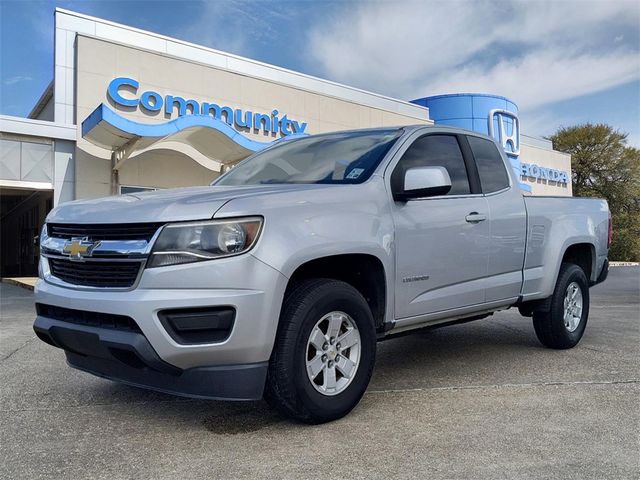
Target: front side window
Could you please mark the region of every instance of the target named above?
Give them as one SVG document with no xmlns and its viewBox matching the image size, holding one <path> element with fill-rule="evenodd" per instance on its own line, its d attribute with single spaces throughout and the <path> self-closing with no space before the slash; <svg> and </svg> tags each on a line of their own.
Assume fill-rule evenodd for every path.
<svg viewBox="0 0 640 480">
<path fill-rule="evenodd" d="M 304 184 L 348 184 L 361 183 L 368 179 L 398 138 L 402 135 L 403 129 L 395 129 L 360 131 L 356 132 L 345 132 L 314 136 L 295 140 L 285 141 L 268 149 L 253 155 L 214 182 L 213 185 L 244 185 L 297 183 Z"/>
<path fill-rule="evenodd" d="M 468 139 L 477 167 L 481 183 L 483 193 L 489 193 L 501 190 L 509 186 L 509 178 L 502 158 L 495 144 L 489 140 L 478 137 L 469 136 Z"/>
<path fill-rule="evenodd" d="M 404 176 L 407 169 L 415 167 L 438 166 L 446 168 L 451 179 L 452 187 L 447 195 L 464 195 L 470 193 L 470 187 L 466 168 L 462 152 L 455 135 L 427 135 L 417 139 L 407 150 L 394 170 L 391 179 L 392 191 L 398 191 L 402 190 Z"/>
</svg>

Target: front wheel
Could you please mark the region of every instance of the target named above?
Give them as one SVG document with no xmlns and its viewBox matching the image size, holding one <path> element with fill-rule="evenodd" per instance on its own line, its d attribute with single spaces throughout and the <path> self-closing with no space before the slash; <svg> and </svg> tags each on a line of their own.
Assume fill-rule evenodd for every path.
<svg viewBox="0 0 640 480">
<path fill-rule="evenodd" d="M 268 402 L 286 415 L 307 423 L 322 423 L 342 417 L 355 407 L 367 388 L 375 362 L 376 340 L 373 318 L 367 302 L 357 290 L 345 282 L 327 279 L 312 279 L 300 283 L 286 298 L 284 303 L 277 337 L 269 367 L 265 396 Z"/>
<path fill-rule="evenodd" d="M 534 329 L 540 342 L 547 347 L 557 349 L 567 349 L 576 346 L 582 337 L 586 327 L 589 311 L 589 292 L 588 283 L 585 273 L 579 266 L 569 263 L 562 263 L 556 286 L 550 302 L 550 307 L 548 311 L 533 311 L 533 318 Z"/>
</svg>

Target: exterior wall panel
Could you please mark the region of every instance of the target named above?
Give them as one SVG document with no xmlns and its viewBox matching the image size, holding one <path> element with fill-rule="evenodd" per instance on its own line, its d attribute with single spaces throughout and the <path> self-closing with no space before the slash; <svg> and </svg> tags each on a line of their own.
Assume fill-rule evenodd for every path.
<svg viewBox="0 0 640 480">
<path fill-rule="evenodd" d="M 0 138 L 0 180 L 16 182 L 22 182 L 26 184 L 38 183 L 53 184 L 53 142 L 49 140 L 40 140 L 27 137 L 21 138 L 14 135 L 15 139 L 7 138 Z"/>
</svg>

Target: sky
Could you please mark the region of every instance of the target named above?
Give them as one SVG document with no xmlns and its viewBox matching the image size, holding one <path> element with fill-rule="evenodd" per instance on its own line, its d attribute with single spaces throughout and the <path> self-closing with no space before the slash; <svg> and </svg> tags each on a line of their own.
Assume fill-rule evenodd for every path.
<svg viewBox="0 0 640 480">
<path fill-rule="evenodd" d="M 446 93 L 471 92 L 491 93 L 508 96 L 519 105 L 522 128 L 527 135 L 546 136 L 551 134 L 559 127 L 588 122 L 609 124 L 629 135 L 629 144 L 640 148 L 640 2 L 612 0 L 594 1 L 577 0 L 535 1 L 510 0 L 488 1 L 312 1 L 225 0 L 197 1 L 142 1 L 116 0 L 90 1 L 0 0 L 0 114 L 26 116 L 53 77 L 53 8 L 65 8 L 210 47 L 405 100 Z"/>
</svg>

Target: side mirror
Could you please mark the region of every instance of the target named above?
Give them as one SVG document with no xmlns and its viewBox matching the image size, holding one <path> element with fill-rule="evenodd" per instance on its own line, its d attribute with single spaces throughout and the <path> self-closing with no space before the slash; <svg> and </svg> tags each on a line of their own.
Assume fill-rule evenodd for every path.
<svg viewBox="0 0 640 480">
<path fill-rule="evenodd" d="M 433 167 L 418 167 L 410 168 L 405 172 L 403 188 L 400 192 L 394 192 L 394 199 L 398 201 L 405 201 L 416 198 L 445 195 L 449 192 L 452 186 L 450 177 L 445 167 Z"/>
</svg>

